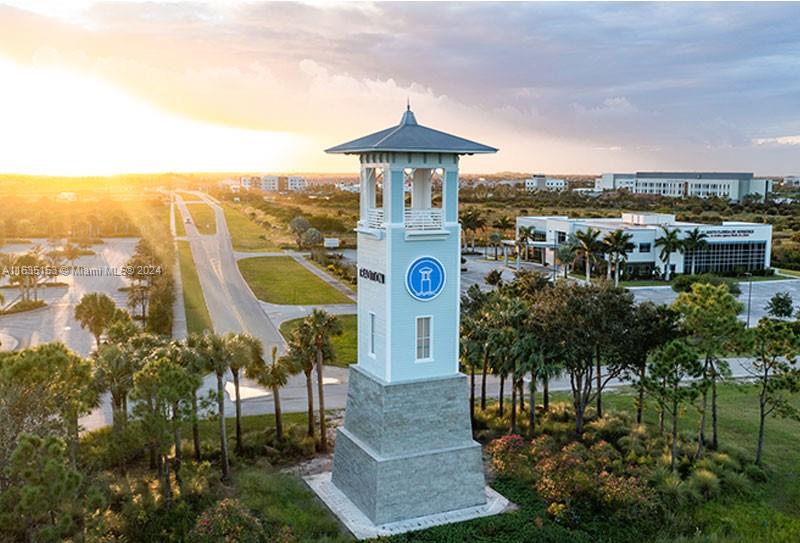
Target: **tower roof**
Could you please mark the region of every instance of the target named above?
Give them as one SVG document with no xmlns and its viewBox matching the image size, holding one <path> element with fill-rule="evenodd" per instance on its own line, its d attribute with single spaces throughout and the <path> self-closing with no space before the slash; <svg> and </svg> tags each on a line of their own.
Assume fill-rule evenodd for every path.
<svg viewBox="0 0 800 543">
<path fill-rule="evenodd" d="M 418 124 L 414 114 L 408 105 L 399 124 L 372 134 L 329 148 L 325 152 L 335 154 L 353 154 L 390 151 L 397 152 L 435 152 L 461 154 L 484 154 L 495 153 L 498 149 L 427 127 Z"/>
</svg>

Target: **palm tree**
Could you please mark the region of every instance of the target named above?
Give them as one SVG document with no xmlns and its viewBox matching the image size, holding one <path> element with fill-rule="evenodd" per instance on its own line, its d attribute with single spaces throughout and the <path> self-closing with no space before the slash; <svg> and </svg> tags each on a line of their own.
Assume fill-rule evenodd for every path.
<svg viewBox="0 0 800 543">
<path fill-rule="evenodd" d="M 496 261 L 498 258 L 498 248 L 501 244 L 503 239 L 501 234 L 497 232 L 492 232 L 489 236 L 489 244 L 494 247 L 494 260 Z"/>
<path fill-rule="evenodd" d="M 280 388 L 286 385 L 290 374 L 291 364 L 289 360 L 285 357 L 277 358 L 277 346 L 273 346 L 271 352 L 272 364 L 267 364 L 251 365 L 245 370 L 247 376 L 254 379 L 262 386 L 271 390 L 273 397 L 275 419 L 276 439 L 280 441 L 283 437 L 282 413 L 280 399 Z"/>
<path fill-rule="evenodd" d="M 520 226 L 519 229 L 517 239 L 518 245 L 524 247 L 524 257 L 527 261 L 528 257 L 528 242 L 533 241 L 535 229 L 531 227 Z"/>
<path fill-rule="evenodd" d="M 100 346 L 100 339 L 102 335 L 107 329 L 117 315 L 117 309 L 113 300 L 105 294 L 101 293 L 90 293 L 82 296 L 81 300 L 75 308 L 75 319 L 80 323 L 82 328 L 88 328 L 94 337 L 96 342 L 96 349 L 99 350 Z"/>
<path fill-rule="evenodd" d="M 576 254 L 584 259 L 585 267 L 585 273 L 587 284 L 591 281 L 591 263 L 602 250 L 599 239 L 600 231 L 590 227 L 585 230 L 578 231 L 575 235 L 577 246 Z"/>
<path fill-rule="evenodd" d="M 254 365 L 263 364 L 263 347 L 261 341 L 249 334 L 245 333 L 234 334 L 232 333 L 225 336 L 230 348 L 233 352 L 228 365 L 232 375 L 235 392 L 235 411 L 236 441 L 236 450 L 240 455 L 243 450 L 241 422 L 240 371 L 243 369 Z"/>
<path fill-rule="evenodd" d="M 469 235 L 472 232 L 474 240 L 474 233 L 476 229 L 475 220 L 477 217 L 477 213 L 476 208 L 467 208 L 460 212 L 459 218 L 464 234 L 464 241 L 463 246 L 465 250 L 467 248 Z"/>
<path fill-rule="evenodd" d="M 560 245 L 556 251 L 556 259 L 562 264 L 564 271 L 564 277 L 568 278 L 569 269 L 570 265 L 577 259 L 577 247 L 575 243 L 570 240 L 566 243 Z"/>
<path fill-rule="evenodd" d="M 224 407 L 224 375 L 228 370 L 231 359 L 231 351 L 230 346 L 226 338 L 217 334 L 209 334 L 204 336 L 202 345 L 203 357 L 207 365 L 206 369 L 216 374 L 217 388 L 216 396 L 217 402 L 219 422 L 220 446 L 222 477 L 224 481 L 230 478 L 230 470 Z"/>
<path fill-rule="evenodd" d="M 634 236 L 621 229 L 619 229 L 607 234 L 603 241 L 607 252 L 613 260 L 614 270 L 614 285 L 619 287 L 619 274 L 620 262 L 625 259 L 628 253 L 633 250 L 633 245 L 630 241 Z M 612 268 L 609 265 L 609 271 Z"/>
<path fill-rule="evenodd" d="M 111 394 L 112 410 L 112 425 L 114 430 L 119 430 L 127 421 L 127 414 L 125 410 L 127 396 L 133 387 L 133 378 L 137 368 L 131 356 L 130 351 L 126 349 L 124 345 L 106 344 L 99 348 L 94 363 L 94 375 L 99 390 L 107 391 Z"/>
<path fill-rule="evenodd" d="M 323 384 L 324 380 L 323 373 L 323 366 L 326 345 L 328 345 L 332 336 L 342 335 L 342 327 L 338 318 L 320 309 L 314 309 L 310 315 L 305 319 L 307 326 L 306 330 L 312 339 L 315 348 L 319 411 L 320 425 L 320 452 L 327 453 L 327 443 L 325 409 Z"/>
<path fill-rule="evenodd" d="M 508 216 L 502 216 L 502 217 L 494 221 L 492 225 L 495 228 L 501 231 L 501 232 L 504 237 L 507 231 L 513 229 L 515 225 L 513 220 Z"/>
<path fill-rule="evenodd" d="M 695 227 L 694 229 L 688 232 L 683 240 L 683 246 L 685 251 L 691 254 L 691 275 L 695 275 L 696 269 L 696 262 L 697 252 L 706 249 L 708 246 L 706 239 L 708 235 L 700 231 L 698 227 Z"/>
<path fill-rule="evenodd" d="M 204 336 L 194 333 L 188 336 L 183 342 L 184 352 L 183 362 L 193 370 L 198 376 L 202 377 L 209 366 L 209 362 L 206 357 L 206 352 L 204 348 L 205 342 Z M 191 403 L 192 415 L 192 429 L 194 453 L 195 460 L 199 462 L 201 459 L 201 449 L 199 433 L 199 419 L 197 389 L 194 392 Z"/>
<path fill-rule="evenodd" d="M 305 377 L 306 385 L 307 409 L 307 436 L 314 437 L 315 432 L 314 427 L 315 422 L 314 418 L 313 389 L 312 375 L 316 358 L 316 350 L 311 341 L 310 334 L 304 328 L 308 325 L 303 321 L 299 327 L 292 332 L 288 339 L 288 349 L 287 353 L 283 358 L 292 370 L 294 372 L 302 371 Z"/>
<path fill-rule="evenodd" d="M 661 247 L 660 257 L 665 265 L 665 280 L 670 281 L 670 266 L 671 254 L 674 252 L 678 252 L 683 250 L 683 244 L 679 236 L 679 229 L 674 229 L 670 230 L 667 226 L 661 226 L 664 235 L 655 239 L 655 247 Z"/>
</svg>

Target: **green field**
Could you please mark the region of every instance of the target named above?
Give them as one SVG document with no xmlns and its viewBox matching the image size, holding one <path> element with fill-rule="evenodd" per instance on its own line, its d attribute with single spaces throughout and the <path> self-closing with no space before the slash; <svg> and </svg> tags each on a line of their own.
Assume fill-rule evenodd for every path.
<svg viewBox="0 0 800 543">
<path fill-rule="evenodd" d="M 332 337 L 332 343 L 336 356 L 335 362 L 331 365 L 342 367 L 346 367 L 349 365 L 357 362 L 357 315 L 340 315 L 338 318 L 342 326 L 343 331 L 342 335 Z M 280 324 L 280 333 L 286 338 L 299 326 L 303 319 L 294 319 Z"/>
<path fill-rule="evenodd" d="M 188 333 L 201 333 L 206 330 L 213 330 L 212 324 L 193 259 L 190 245 L 188 241 L 178 240 L 178 249 L 184 302 Z"/>
<path fill-rule="evenodd" d="M 190 212 L 193 222 L 200 234 L 211 235 L 216 233 L 216 221 L 214 212 L 210 206 L 206 204 L 194 203 L 196 204 L 187 204 L 187 207 Z"/>
<path fill-rule="evenodd" d="M 354 302 L 352 300 L 297 262 L 290 256 L 278 256 L 276 257 L 256 257 L 239 260 L 237 264 L 243 276 L 258 299 L 275 304 L 294 305 L 343 304 Z"/>
<path fill-rule="evenodd" d="M 253 252 L 277 250 L 277 246 L 267 238 L 267 231 L 263 228 L 254 222 L 236 207 L 226 203 L 222 205 L 227 225 L 231 238 L 234 250 L 239 251 L 249 251 Z"/>
<path fill-rule="evenodd" d="M 181 237 L 186 236 L 185 226 L 184 225 L 184 221 L 180 212 L 177 205 L 174 209 L 175 219 L 175 230 L 176 236 Z"/>
</svg>

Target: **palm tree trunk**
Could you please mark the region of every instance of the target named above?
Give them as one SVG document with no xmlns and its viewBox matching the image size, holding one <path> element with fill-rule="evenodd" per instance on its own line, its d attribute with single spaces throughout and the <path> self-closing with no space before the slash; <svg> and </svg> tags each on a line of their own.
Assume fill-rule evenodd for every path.
<svg viewBox="0 0 800 543">
<path fill-rule="evenodd" d="M 325 453 L 327 452 L 327 446 L 326 423 L 323 384 L 323 355 L 322 346 L 318 344 L 316 355 L 317 359 L 316 363 L 317 377 L 318 394 L 320 434 L 320 452 Z"/>
<path fill-rule="evenodd" d="M 532 370 L 531 373 L 531 378 L 529 386 L 529 435 L 533 436 L 535 431 L 536 419 L 536 389 L 537 385 L 536 380 L 537 376 L 536 371 Z"/>
<path fill-rule="evenodd" d="M 643 412 L 644 396 L 645 392 L 644 387 L 644 380 L 646 376 L 646 364 L 642 364 L 640 368 L 639 375 L 638 393 L 637 408 L 637 424 L 642 424 L 643 420 Z"/>
<path fill-rule="evenodd" d="M 549 412 L 549 376 L 545 373 L 543 380 L 543 409 L 545 413 Z"/>
<path fill-rule="evenodd" d="M 195 460 L 199 462 L 201 459 L 201 452 L 199 432 L 198 410 L 197 391 L 195 390 L 192 396 L 192 429 L 194 452 Z"/>
<path fill-rule="evenodd" d="M 717 381 L 716 370 L 713 368 L 712 381 L 712 442 L 711 446 L 713 450 L 718 450 L 719 446 L 718 435 L 718 424 L 717 401 Z"/>
<path fill-rule="evenodd" d="M 174 428 L 174 442 L 175 446 L 174 463 L 174 472 L 176 481 L 180 488 L 182 485 L 182 478 L 180 473 L 182 462 L 182 443 L 180 423 L 177 423 Z"/>
<path fill-rule="evenodd" d="M 273 396 L 275 417 L 276 437 L 277 440 L 281 440 L 283 437 L 283 432 L 282 415 L 280 399 L 279 395 L 280 387 L 276 386 L 272 387 Z"/>
<path fill-rule="evenodd" d="M 217 383 L 217 397 L 219 420 L 220 443 L 222 480 L 225 481 L 229 480 L 230 472 L 228 454 L 228 448 L 225 419 L 224 402 L 224 394 L 223 377 L 222 373 L 216 373 Z"/>
<path fill-rule="evenodd" d="M 615 271 L 614 269 L 615 279 L 614 284 L 616 288 L 617 287 L 619 286 L 620 270 L 620 259 L 618 253 L 615 260 Z"/>
<path fill-rule="evenodd" d="M 488 349 L 484 349 L 484 354 L 482 370 L 481 387 L 481 410 L 485 412 L 486 406 L 487 384 L 488 362 Z"/>
<path fill-rule="evenodd" d="M 587 256 L 585 259 L 585 275 L 587 284 L 591 284 L 591 266 L 589 257 Z"/>
<path fill-rule="evenodd" d="M 678 391 L 673 391 L 672 418 L 672 433 L 671 456 L 671 468 L 674 474 L 676 471 L 677 445 L 678 423 L 678 403 L 675 395 Z"/>
<path fill-rule="evenodd" d="M 471 364 L 470 371 L 470 418 L 472 426 L 474 427 L 475 417 L 475 366 Z"/>
<path fill-rule="evenodd" d="M 505 376 L 501 374 L 500 378 L 499 401 L 499 415 L 502 419 L 504 412 L 504 388 Z"/>
<path fill-rule="evenodd" d="M 702 394 L 702 404 L 698 435 L 698 447 L 695 455 L 695 459 L 699 459 L 703 454 L 705 443 L 705 428 L 707 404 L 707 387 L 704 387 Z M 708 372 L 709 358 L 707 355 L 704 368 L 704 378 Z"/>
<path fill-rule="evenodd" d="M 164 501 L 167 505 L 172 504 L 172 491 L 170 481 L 169 462 L 166 455 L 160 455 L 159 461 L 161 466 L 162 476 L 163 474 L 162 483 L 162 493 Z"/>
<path fill-rule="evenodd" d="M 239 374 L 238 370 L 232 371 L 235 393 L 235 402 L 236 436 L 236 453 L 241 454 L 243 449 L 241 425 L 241 401 L 240 397 Z"/>
<path fill-rule="evenodd" d="M 599 346 L 596 346 L 596 385 L 597 391 L 596 404 L 597 418 L 603 418 L 602 392 L 601 383 L 602 385 L 601 364 L 601 355 Z"/>
<path fill-rule="evenodd" d="M 307 435 L 310 437 L 314 437 L 315 433 L 314 423 L 315 424 L 313 397 L 313 388 L 311 374 L 311 370 L 304 372 L 306 377 L 307 410 Z"/>
<path fill-rule="evenodd" d="M 511 406 L 510 429 L 510 433 L 514 434 L 517 430 L 516 425 L 517 393 L 517 384 L 515 381 L 516 375 L 512 373 L 511 382 L 511 387 L 512 391 L 511 398 Z"/>
</svg>

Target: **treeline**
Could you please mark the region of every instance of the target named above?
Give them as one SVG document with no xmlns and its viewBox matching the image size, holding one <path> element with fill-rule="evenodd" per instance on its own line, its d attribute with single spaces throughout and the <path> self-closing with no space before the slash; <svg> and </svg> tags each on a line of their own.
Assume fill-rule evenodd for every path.
<svg viewBox="0 0 800 543">
<path fill-rule="evenodd" d="M 471 376 L 472 408 L 486 409 L 486 374 L 492 372 L 500 377 L 499 416 L 510 408 L 510 433 L 517 432 L 517 416 L 525 399 L 524 378 L 528 378 L 528 404 L 536 406 L 539 389 L 543 389 L 543 406 L 549 408 L 549 381 L 557 377 L 569 378 L 576 435 L 583 434 L 589 410 L 596 419 L 604 417 L 603 394 L 614 379 L 627 382 L 637 390 L 637 422 L 641 423 L 646 397 L 657 402 L 661 414 L 660 429 L 670 422 L 673 443 L 677 443 L 678 419 L 687 405 L 697 409 L 701 417 L 696 434 L 696 457 L 701 457 L 706 448 L 719 448 L 717 386 L 732 375 L 726 357 L 735 352 L 752 357 L 753 378 L 760 386 L 760 428 L 755 463 L 761 463 L 766 418 L 769 414 L 796 417 L 800 414 L 787 397 L 800 389 L 800 371 L 790 363 L 800 351 L 800 323 L 788 320 L 793 316 L 792 302 L 784 293 L 770 301 L 770 316 L 750 330 L 737 318 L 743 307 L 724 285 L 694 283 L 688 292 L 681 292 L 672 306 L 658 306 L 649 302 L 636 304 L 632 294 L 607 282 L 587 285 L 571 285 L 565 281 L 549 282 L 546 276 L 522 270 L 508 283 L 493 277 L 496 288 L 486 293 L 473 285 L 462 299 L 462 363 Z M 536 430 L 536 409 L 528 409 L 528 431 Z M 505 406 L 505 387 L 511 390 L 511 406 Z M 480 374 L 480 398 L 476 397 L 476 374 Z"/>
<path fill-rule="evenodd" d="M 142 235 L 142 225 L 155 216 L 163 224 L 164 205 L 160 196 L 125 200 L 106 198 L 65 202 L 46 197 L 32 199 L 15 196 L 3 196 L 3 217 L 0 223 L 0 246 L 8 240 L 38 238 L 68 238 L 75 241 L 90 240 L 105 237 L 129 237 Z"/>
<path fill-rule="evenodd" d="M 179 342 L 144 330 L 104 294 L 89 294 L 76 306 L 76 319 L 94 335 L 97 347 L 91 357 L 80 357 L 58 342 L 10 353 L 0 352 L 0 490 L 0 541 L 217 541 L 213 534 L 228 533 L 237 541 L 294 541 L 290 527 L 271 519 L 258 519 L 236 500 L 219 502 L 231 494 L 231 466 L 255 458 L 277 463 L 311 456 L 315 449 L 326 452 L 328 432 L 323 391 L 323 366 L 335 357 L 330 338 L 342 332 L 337 317 L 316 309 L 291 336 L 287 355 L 279 358 L 275 347 L 266 362 L 261 341 L 245 333 L 193 335 Z M 275 409 L 275 428 L 261 428 L 255 441 L 246 442 L 242 427 L 240 381 L 244 374 L 271 391 Z M 280 390 L 294 373 L 305 373 L 308 388 L 309 406 L 307 429 L 284 428 L 280 406 Z M 110 395 L 113 426 L 79 438 L 79 419 L 98 406 L 103 393 Z M 225 404 L 225 376 L 233 376 L 235 419 L 234 451 L 229 451 Z M 209 415 L 217 426 L 218 445 L 210 450 L 200 424 Z M 319 413 L 314 412 L 312 378 L 317 375 Z M 206 374 L 213 375 L 214 388 L 206 395 L 201 385 Z M 208 471 L 213 461 L 222 477 L 215 477 Z"/>
</svg>

